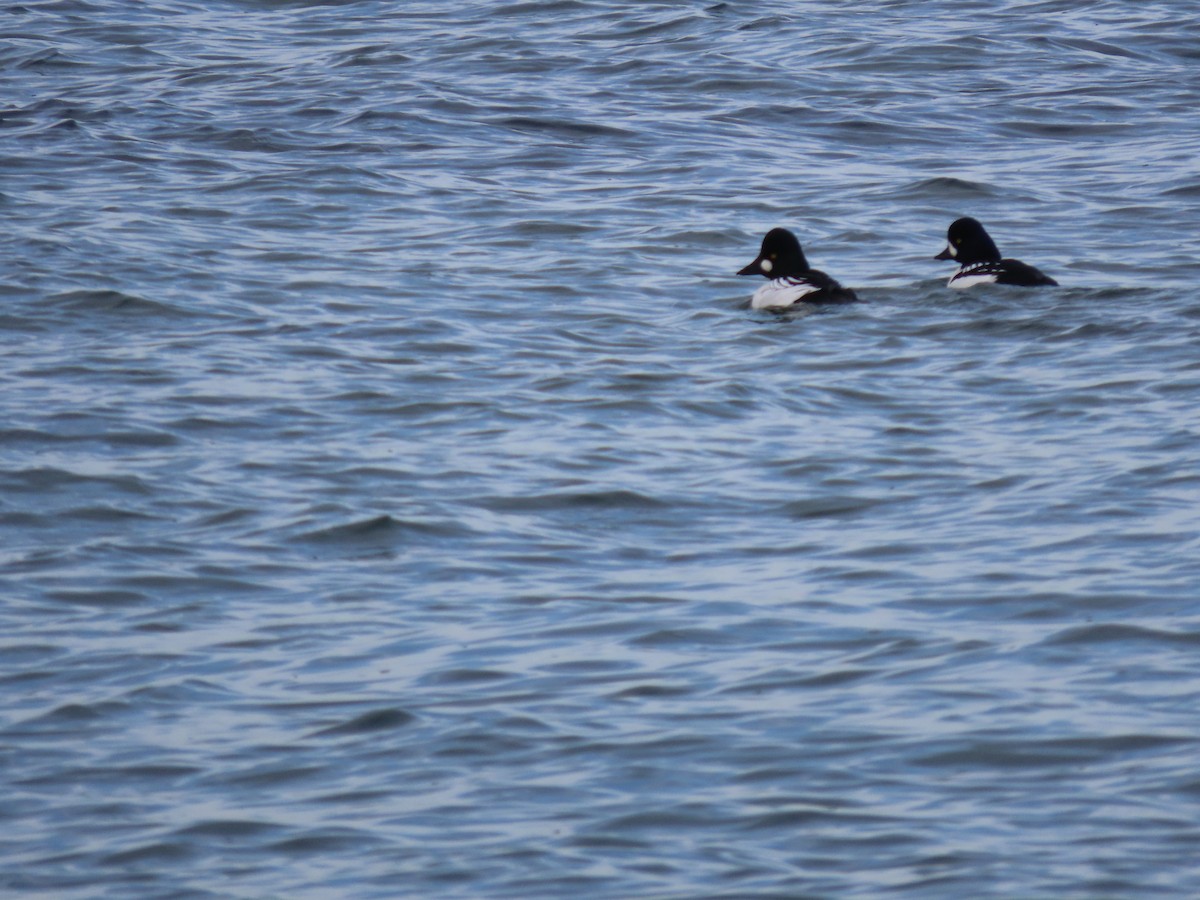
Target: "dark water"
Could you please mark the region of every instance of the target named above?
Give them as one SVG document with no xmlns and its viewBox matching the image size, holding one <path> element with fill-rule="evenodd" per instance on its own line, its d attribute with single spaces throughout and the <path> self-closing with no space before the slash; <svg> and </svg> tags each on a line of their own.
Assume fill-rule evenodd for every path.
<svg viewBox="0 0 1200 900">
<path fill-rule="evenodd" d="M 1200 23 L 1190 2 L 753 2 L 58 2 L 6 5 L 0 64 L 0 587 L 0 894 L 17 897 L 1192 897 L 1200 892 L 1200 128 Z M 753 282 L 732 277 L 776 224 L 796 229 L 814 263 L 861 292 L 865 303 L 786 319 L 745 309 Z M 948 222 L 966 213 L 984 220 L 1002 248 L 1058 278 L 1060 289 L 948 291 L 940 251 Z"/>
</svg>

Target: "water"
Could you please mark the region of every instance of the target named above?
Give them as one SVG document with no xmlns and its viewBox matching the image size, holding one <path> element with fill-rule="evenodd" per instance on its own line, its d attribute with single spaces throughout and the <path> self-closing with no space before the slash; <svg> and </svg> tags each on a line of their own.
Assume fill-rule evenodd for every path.
<svg viewBox="0 0 1200 900">
<path fill-rule="evenodd" d="M 644 2 L 306 3 L 61 0 L 7 6 L 1 68 L 0 628 L 0 892 L 13 897 L 1191 897 L 1200 892 L 1198 734 L 1200 619 L 1200 262 L 1200 25 L 1187 2 Z M 814 262 L 868 302 L 784 319 L 745 308 L 755 282 L 733 276 L 776 224 L 795 229 Z M 980 217 L 1005 252 L 1043 268 L 1061 289 L 947 291 L 952 266 L 934 261 L 950 220 Z"/>
</svg>

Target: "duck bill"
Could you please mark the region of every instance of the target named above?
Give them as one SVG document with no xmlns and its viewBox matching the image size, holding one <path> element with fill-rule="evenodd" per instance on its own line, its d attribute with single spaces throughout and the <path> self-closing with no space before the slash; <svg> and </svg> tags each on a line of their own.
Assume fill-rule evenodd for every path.
<svg viewBox="0 0 1200 900">
<path fill-rule="evenodd" d="M 941 252 L 933 258 L 937 260 L 949 260 L 955 258 L 955 254 L 950 245 L 948 244 Z"/>
<path fill-rule="evenodd" d="M 740 276 L 749 275 L 762 274 L 761 262 L 763 261 L 761 256 L 736 273 Z"/>
</svg>

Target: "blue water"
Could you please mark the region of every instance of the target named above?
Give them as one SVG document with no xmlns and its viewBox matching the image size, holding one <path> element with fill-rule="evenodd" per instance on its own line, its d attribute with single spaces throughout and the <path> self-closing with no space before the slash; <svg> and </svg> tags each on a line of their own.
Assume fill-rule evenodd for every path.
<svg viewBox="0 0 1200 900">
<path fill-rule="evenodd" d="M 1200 20 L 1187 2 L 498 2 L 33 2 L 5 7 L 0 86 L 0 895 L 45 898 L 1195 897 L 1200 891 L 1200 127 Z M 758 280 L 734 277 L 772 226 L 793 228 L 812 261 L 867 302 L 783 317 L 746 308 Z M 958 215 L 982 219 L 1004 253 L 1038 265 L 1060 288 L 947 290 L 953 266 L 932 259 Z"/>
</svg>

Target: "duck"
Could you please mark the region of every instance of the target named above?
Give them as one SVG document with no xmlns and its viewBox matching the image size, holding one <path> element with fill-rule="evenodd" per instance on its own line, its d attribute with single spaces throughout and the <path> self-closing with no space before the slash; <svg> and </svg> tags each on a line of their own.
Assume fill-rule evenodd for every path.
<svg viewBox="0 0 1200 900">
<path fill-rule="evenodd" d="M 951 223 L 947 233 L 947 246 L 933 258 L 940 260 L 955 260 L 961 267 L 946 283 L 950 288 L 963 289 L 982 284 L 997 284 L 1029 287 L 1058 285 L 1056 281 L 1033 266 L 1016 259 L 1002 258 L 994 242 L 979 221 L 971 217 L 962 217 Z"/>
<path fill-rule="evenodd" d="M 810 267 L 798 239 L 785 227 L 771 229 L 763 238 L 759 254 L 752 262 L 739 271 L 738 275 L 761 275 L 770 280 L 754 292 L 750 304 L 753 309 L 785 309 L 802 302 L 814 304 L 843 303 L 858 300 L 854 292 L 823 272 Z"/>
</svg>

